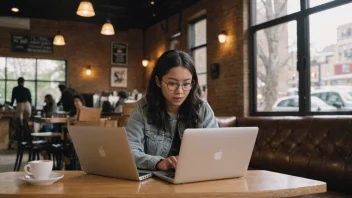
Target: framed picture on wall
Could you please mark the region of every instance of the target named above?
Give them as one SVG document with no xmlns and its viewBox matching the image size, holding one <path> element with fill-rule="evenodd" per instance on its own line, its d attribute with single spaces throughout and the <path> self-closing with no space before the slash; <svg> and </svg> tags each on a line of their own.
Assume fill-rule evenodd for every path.
<svg viewBox="0 0 352 198">
<path fill-rule="evenodd" d="M 128 72 L 127 68 L 113 67 L 111 67 L 111 71 L 110 84 L 111 87 L 127 87 L 127 82 Z"/>
<path fill-rule="evenodd" d="M 128 45 L 125 43 L 123 43 L 112 41 L 111 46 L 111 64 L 114 65 L 120 65 L 127 66 L 128 60 Z"/>
</svg>

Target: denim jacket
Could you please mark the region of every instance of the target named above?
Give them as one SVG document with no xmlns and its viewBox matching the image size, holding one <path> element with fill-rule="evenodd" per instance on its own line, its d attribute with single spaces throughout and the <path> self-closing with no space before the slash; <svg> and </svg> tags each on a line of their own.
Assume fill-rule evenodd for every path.
<svg viewBox="0 0 352 198">
<path fill-rule="evenodd" d="M 139 100 L 135 108 L 132 112 L 127 124 L 125 128 L 127 132 L 128 139 L 136 164 L 139 169 L 156 170 L 156 164 L 167 156 L 171 147 L 174 135 L 170 131 L 166 130 L 158 130 L 155 125 L 150 125 L 147 120 L 147 116 L 148 104 L 146 98 L 141 98 L 143 99 Z M 197 124 L 197 128 L 218 128 L 218 124 L 213 111 L 207 102 L 204 101 L 200 108 L 199 113 L 201 118 L 201 122 Z M 186 128 L 186 124 L 180 121 L 177 126 L 179 135 L 181 139 Z"/>
</svg>

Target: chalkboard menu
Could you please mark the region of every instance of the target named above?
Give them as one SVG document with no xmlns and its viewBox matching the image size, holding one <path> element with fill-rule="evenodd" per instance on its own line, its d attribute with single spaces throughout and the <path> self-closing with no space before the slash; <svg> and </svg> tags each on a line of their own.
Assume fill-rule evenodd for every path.
<svg viewBox="0 0 352 198">
<path fill-rule="evenodd" d="M 34 53 L 53 53 L 53 45 L 52 40 L 53 42 L 53 37 L 41 36 L 30 35 L 26 35 L 12 34 L 11 39 L 11 51 L 13 52 Z"/>
</svg>

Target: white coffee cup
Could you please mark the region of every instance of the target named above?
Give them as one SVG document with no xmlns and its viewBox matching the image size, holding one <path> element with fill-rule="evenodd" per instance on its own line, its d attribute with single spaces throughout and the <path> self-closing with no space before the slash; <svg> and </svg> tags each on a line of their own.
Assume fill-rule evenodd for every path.
<svg viewBox="0 0 352 198">
<path fill-rule="evenodd" d="M 47 179 L 52 171 L 53 165 L 53 161 L 49 160 L 38 160 L 36 161 L 30 161 L 26 166 L 25 164 L 24 170 L 28 175 L 32 175 L 35 179 Z M 30 170 L 27 169 L 29 168 Z"/>
</svg>

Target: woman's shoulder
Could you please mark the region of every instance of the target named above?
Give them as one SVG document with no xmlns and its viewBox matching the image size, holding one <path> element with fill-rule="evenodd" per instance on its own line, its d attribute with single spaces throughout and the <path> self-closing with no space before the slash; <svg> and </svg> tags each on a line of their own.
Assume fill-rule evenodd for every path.
<svg viewBox="0 0 352 198">
<path fill-rule="evenodd" d="M 213 111 L 210 105 L 207 101 L 203 100 L 202 99 L 199 103 L 200 108 L 198 109 L 202 112 L 207 112 L 211 111 L 211 112 Z"/>
<path fill-rule="evenodd" d="M 136 106 L 139 108 L 144 108 L 148 106 L 148 103 L 146 97 L 144 97 L 139 100 L 137 102 Z"/>
</svg>

